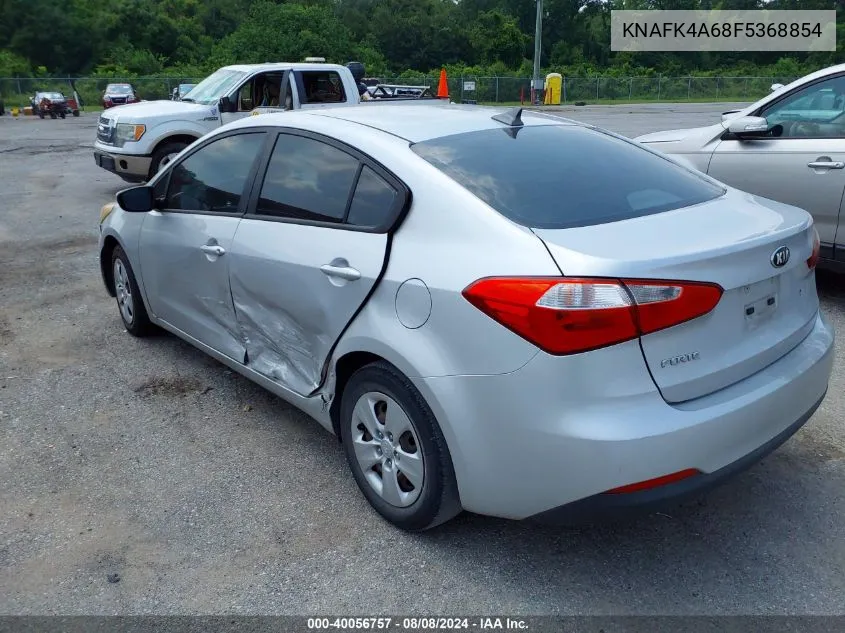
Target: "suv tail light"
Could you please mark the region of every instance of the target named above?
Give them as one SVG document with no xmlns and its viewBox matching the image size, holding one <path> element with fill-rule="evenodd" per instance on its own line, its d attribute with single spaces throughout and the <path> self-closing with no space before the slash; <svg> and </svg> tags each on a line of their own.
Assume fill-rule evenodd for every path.
<svg viewBox="0 0 845 633">
<path fill-rule="evenodd" d="M 813 238 L 813 245 L 811 257 L 807 259 L 807 265 L 810 270 L 812 270 L 816 267 L 820 257 L 820 240 L 818 232 L 814 227 Z"/>
<path fill-rule="evenodd" d="M 537 277 L 519 278 L 502 277 L 480 279 L 463 290 L 463 297 L 490 317 L 548 353 L 562 355 L 589 351 L 623 342 L 694 319 L 708 313 L 718 304 L 724 290 L 719 285 L 700 282 L 587 278 Z"/>
</svg>

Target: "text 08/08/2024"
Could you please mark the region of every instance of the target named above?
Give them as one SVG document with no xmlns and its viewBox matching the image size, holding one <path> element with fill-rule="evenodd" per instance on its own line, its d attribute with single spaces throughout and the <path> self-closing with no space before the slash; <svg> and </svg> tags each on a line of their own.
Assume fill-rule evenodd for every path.
<svg viewBox="0 0 845 633">
<path fill-rule="evenodd" d="M 425 616 L 421 617 L 313 617 L 307 619 L 307 628 L 311 631 L 325 630 L 346 631 L 398 630 L 412 632 L 450 630 L 527 630 L 528 626 L 524 620 L 516 618 L 502 617 L 446 617 Z"/>
</svg>

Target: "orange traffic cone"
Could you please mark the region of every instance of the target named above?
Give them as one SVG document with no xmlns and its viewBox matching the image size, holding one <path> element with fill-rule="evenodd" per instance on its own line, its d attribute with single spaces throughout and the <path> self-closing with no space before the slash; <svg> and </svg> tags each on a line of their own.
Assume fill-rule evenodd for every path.
<svg viewBox="0 0 845 633">
<path fill-rule="evenodd" d="M 441 70 L 438 88 L 437 97 L 443 99 L 449 99 L 448 85 L 446 73 L 445 68 L 442 68 Z"/>
</svg>

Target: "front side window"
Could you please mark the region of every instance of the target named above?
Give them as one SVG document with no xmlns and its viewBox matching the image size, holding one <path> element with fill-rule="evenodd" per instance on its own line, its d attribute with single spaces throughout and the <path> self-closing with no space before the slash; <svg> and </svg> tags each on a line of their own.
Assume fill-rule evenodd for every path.
<svg viewBox="0 0 845 633">
<path fill-rule="evenodd" d="M 763 108 L 761 114 L 776 130 L 774 135 L 783 138 L 845 138 L 845 77 L 834 77 L 797 90 L 785 98 Z"/>
<path fill-rule="evenodd" d="M 412 150 L 500 213 L 516 223 L 533 228 L 558 229 L 596 225 L 654 214 L 701 203 L 724 195 L 725 189 L 635 144 L 598 131 L 575 125 L 545 125 L 485 130 L 442 137 L 414 144 Z"/>
<path fill-rule="evenodd" d="M 262 147 L 266 135 L 262 132 L 228 136 L 211 142 L 189 156 L 174 167 L 169 175 L 169 182 L 164 206 L 168 209 L 188 211 L 234 213 L 239 211 L 242 197 L 253 165 Z"/>
<path fill-rule="evenodd" d="M 239 111 L 243 112 L 252 110 L 255 106 L 253 90 L 254 86 L 254 81 L 249 81 L 238 90 L 237 105 Z"/>
<path fill-rule="evenodd" d="M 256 213 L 260 215 L 325 222 L 343 222 L 352 189 L 359 167 L 359 161 L 349 154 L 329 144 L 310 138 L 282 133 L 278 138 L 268 165 L 257 206 Z"/>
</svg>

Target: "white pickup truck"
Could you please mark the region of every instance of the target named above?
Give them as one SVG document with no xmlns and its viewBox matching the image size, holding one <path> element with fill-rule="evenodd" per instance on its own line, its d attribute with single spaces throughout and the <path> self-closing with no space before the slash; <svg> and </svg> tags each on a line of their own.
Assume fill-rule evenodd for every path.
<svg viewBox="0 0 845 633">
<path fill-rule="evenodd" d="M 159 169 L 189 145 L 213 129 L 236 119 L 265 111 L 335 107 L 362 103 L 356 78 L 347 66 L 323 63 L 270 63 L 254 65 L 234 65 L 221 68 L 199 83 L 180 101 L 148 101 L 115 107 L 103 112 L 99 119 L 94 154 L 96 164 L 130 182 L 143 182 L 150 179 Z M 412 99 L 385 99 L 386 104 L 398 101 L 406 103 L 443 103 L 436 98 Z"/>
</svg>

